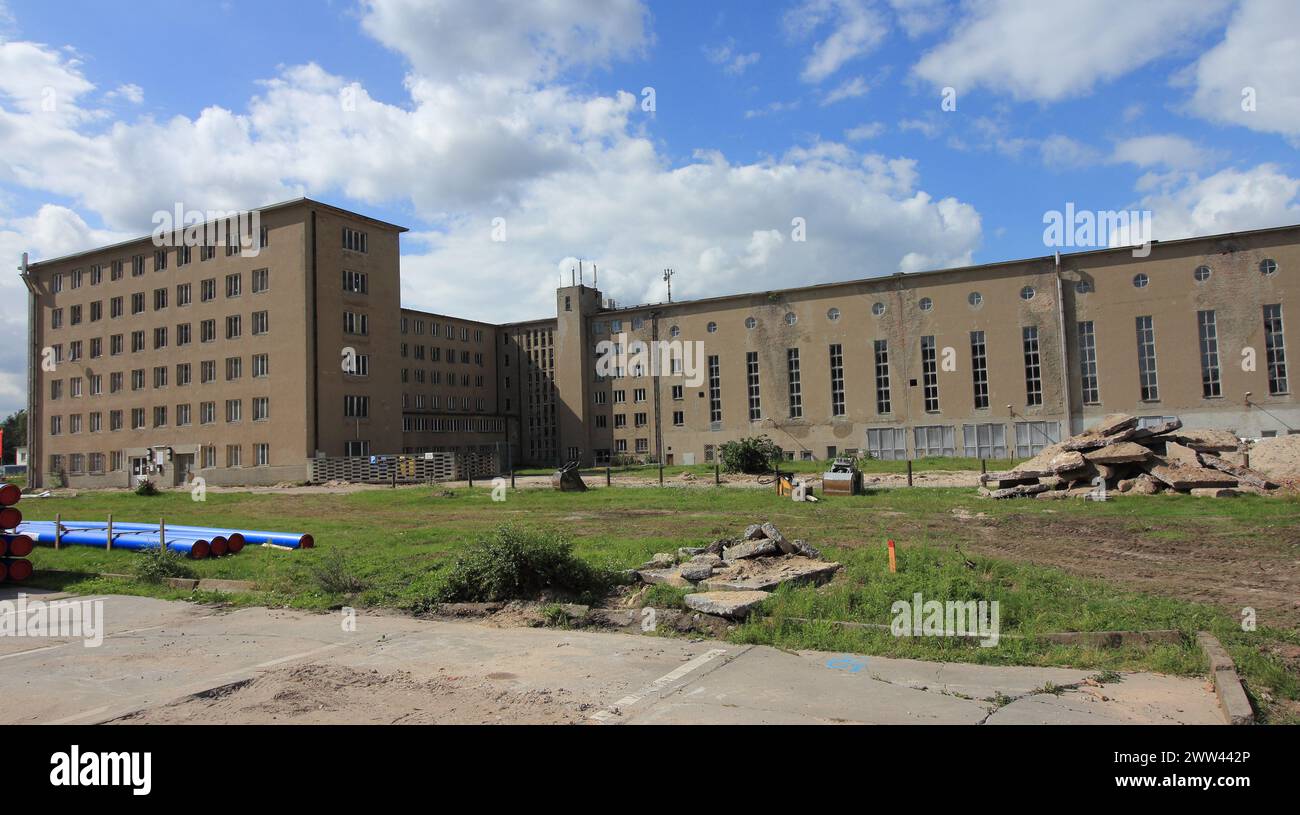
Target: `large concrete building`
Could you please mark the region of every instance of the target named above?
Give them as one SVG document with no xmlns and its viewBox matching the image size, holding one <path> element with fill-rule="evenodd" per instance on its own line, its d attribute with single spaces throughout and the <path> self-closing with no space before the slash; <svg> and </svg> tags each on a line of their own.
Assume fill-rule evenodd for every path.
<svg viewBox="0 0 1300 815">
<path fill-rule="evenodd" d="M 213 483 L 268 483 L 306 478 L 309 458 L 432 452 L 494 453 L 511 465 L 650 460 L 681 464 L 711 461 L 725 441 L 766 433 L 793 458 L 818 459 L 861 451 L 883 459 L 937 455 L 1025 457 L 1109 412 L 1131 412 L 1154 422 L 1167 417 L 1256 437 L 1287 433 L 1300 424 L 1285 365 L 1287 295 L 1296 296 L 1300 225 L 1156 243 L 1144 258 L 1127 247 L 682 302 L 614 308 L 595 288 L 581 283 L 557 290 L 556 317 L 496 325 L 400 307 L 399 227 L 303 198 L 262 210 L 259 253 L 155 246 L 150 237 L 32 265 L 25 275 L 32 293 L 31 462 L 37 484 L 55 472 L 66 484 L 127 485 L 133 472 L 154 472 L 170 485 L 200 474 Z"/>
</svg>

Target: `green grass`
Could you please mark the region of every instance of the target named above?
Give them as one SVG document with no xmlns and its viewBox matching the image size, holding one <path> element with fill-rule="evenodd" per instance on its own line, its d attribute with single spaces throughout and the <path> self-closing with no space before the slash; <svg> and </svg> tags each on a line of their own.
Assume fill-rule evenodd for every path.
<svg viewBox="0 0 1300 815">
<path fill-rule="evenodd" d="M 951 515 L 956 506 L 988 516 L 981 523 L 1001 535 L 1035 535 L 1046 522 L 1178 541 L 1213 539 L 1249 547 L 1293 569 L 1300 500 L 1252 497 L 1217 502 L 1187 497 L 1119 497 L 1104 503 L 1073 501 L 984 501 L 968 489 L 879 490 L 863 496 L 800 505 L 761 489 L 595 489 L 581 495 L 540 489 L 511 492 L 505 502 L 494 502 L 487 484 L 442 496 L 426 487 L 361 491 L 344 495 L 294 495 L 208 492 L 207 502 L 195 503 L 185 491 L 145 499 L 126 492 L 86 492 L 75 498 L 28 500 L 20 506 L 29 519 L 102 520 L 111 511 L 119 521 L 155 521 L 163 515 L 169 523 L 312 532 L 318 548 L 291 552 L 250 546 L 237 556 L 188 563 L 196 576 L 254 580 L 256 592 L 220 597 L 224 602 L 323 609 L 346 605 L 418 609 L 435 597 L 457 555 L 504 523 L 566 533 L 580 558 L 602 569 L 629 569 L 655 554 L 735 535 L 748 523 L 770 519 L 790 535 L 804 538 L 844 565 L 843 576 L 823 588 L 784 588 L 766 603 L 759 617 L 736 629 L 734 640 L 785 647 L 1000 664 L 1066 665 L 1103 671 L 1142 669 L 1182 674 L 1201 674 L 1206 667 L 1192 640 L 1195 630 L 1212 630 L 1226 644 L 1267 718 L 1291 722 L 1300 690 L 1295 670 L 1267 651 L 1276 643 L 1300 644 L 1300 631 L 1264 627 L 1247 635 L 1229 609 L 1124 590 L 1112 582 L 1086 579 L 1053 568 L 970 553 L 980 531 Z M 833 621 L 889 624 L 891 604 L 918 591 L 928 599 L 999 600 L 1002 634 L 1018 634 L 989 649 L 955 638 L 895 638 L 887 632 L 841 627 Z M 111 592 L 194 598 L 169 587 L 98 576 L 100 572 L 132 573 L 135 553 L 69 546 L 57 552 L 43 546 L 33 554 L 38 584 L 82 592 Z M 1047 644 L 1031 635 L 1054 631 L 1138 630 L 1161 628 L 1185 631 L 1184 644 L 1138 649 L 1105 650 Z M 655 586 L 648 603 L 680 608 L 684 592 Z M 889 574 L 883 541 L 898 539 L 899 572 Z"/>
</svg>

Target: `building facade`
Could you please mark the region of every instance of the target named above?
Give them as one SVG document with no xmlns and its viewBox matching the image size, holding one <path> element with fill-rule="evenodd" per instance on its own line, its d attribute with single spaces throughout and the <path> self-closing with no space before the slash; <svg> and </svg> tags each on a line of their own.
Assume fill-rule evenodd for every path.
<svg viewBox="0 0 1300 815">
<path fill-rule="evenodd" d="M 306 199 L 261 209 L 256 253 L 218 246 L 157 246 L 150 237 L 30 265 L 23 276 L 31 292 L 30 459 L 34 485 L 125 486 L 146 473 L 171 486 L 201 475 L 210 483 L 272 483 L 305 479 L 310 458 L 452 452 L 498 456 L 502 467 L 635 460 L 682 464 L 710 462 L 726 441 L 766 433 L 792 458 L 817 459 L 862 452 L 885 459 L 929 456 L 1026 457 L 1110 412 L 1133 413 L 1152 423 L 1174 415 L 1187 423 L 1258 437 L 1292 432 L 1300 422 L 1287 371 L 1288 315 L 1300 265 L 1300 226 L 1155 243 L 1145 257 L 1123 248 L 680 302 L 614 308 L 595 287 L 579 284 L 557 289 L 555 317 L 498 325 L 405 308 L 400 305 L 399 238 L 403 228 Z"/>
</svg>

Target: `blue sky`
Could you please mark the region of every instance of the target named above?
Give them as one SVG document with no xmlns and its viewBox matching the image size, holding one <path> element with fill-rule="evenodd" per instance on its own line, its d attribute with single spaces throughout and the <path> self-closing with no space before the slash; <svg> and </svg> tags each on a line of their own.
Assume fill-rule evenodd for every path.
<svg viewBox="0 0 1300 815">
<path fill-rule="evenodd" d="M 1090 2 L 995 0 L 791 0 L 787 2 L 640 2 L 636 0 L 354 0 L 275 2 L 193 0 L 184 4 L 0 0 L 0 254 L 49 257 L 149 231 L 156 210 L 246 208 L 304 194 L 412 227 L 403 244 L 403 294 L 406 304 L 484 319 L 520 319 L 548 314 L 557 277 L 579 256 L 600 264 L 602 288 L 627 303 L 661 298 L 660 269 L 673 266 L 678 296 L 702 296 L 1046 254 L 1043 215 L 1072 203 L 1078 210 L 1150 210 L 1156 237 L 1166 238 L 1300 222 L 1300 4 L 1287 0 L 1094 0 Z M 0 351 L 0 412 L 22 404 L 22 354 Z M 0 347 L 21 348 L 25 313 L 12 307 L 0 323 Z M 22 289 L 3 275 L 0 290 L 7 302 L 21 303 Z M 496 217 L 508 225 L 505 242 L 490 238 Z M 793 218 L 806 223 L 806 241 L 793 240 Z M 941 109 L 945 88 L 952 88 L 956 110 Z"/>
</svg>

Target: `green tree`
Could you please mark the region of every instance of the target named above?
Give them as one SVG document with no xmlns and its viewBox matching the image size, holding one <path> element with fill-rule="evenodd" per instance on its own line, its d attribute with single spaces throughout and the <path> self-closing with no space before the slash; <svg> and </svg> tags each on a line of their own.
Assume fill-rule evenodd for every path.
<svg viewBox="0 0 1300 815">
<path fill-rule="evenodd" d="M 16 460 L 16 449 L 27 445 L 27 415 L 25 409 L 16 412 L 6 417 L 0 425 L 3 429 L 3 455 L 0 459 L 1 464 L 13 464 Z"/>
</svg>

